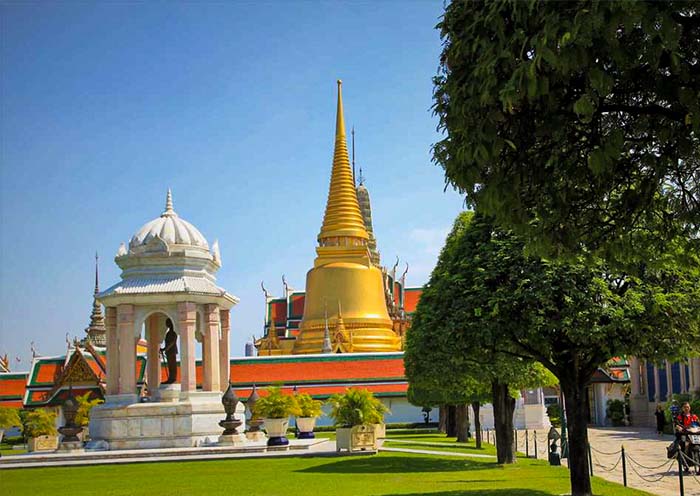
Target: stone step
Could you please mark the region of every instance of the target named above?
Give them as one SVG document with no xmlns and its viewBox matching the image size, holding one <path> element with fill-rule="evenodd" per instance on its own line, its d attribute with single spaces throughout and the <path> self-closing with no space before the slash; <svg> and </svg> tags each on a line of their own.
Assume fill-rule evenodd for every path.
<svg viewBox="0 0 700 496">
<path fill-rule="evenodd" d="M 336 449 L 326 438 L 302 440 L 290 440 L 289 447 L 276 447 L 268 449 L 264 443 L 258 443 L 241 446 L 210 446 L 191 448 L 172 448 L 106 451 L 86 451 L 78 453 L 65 453 L 57 452 L 37 454 L 28 454 L 7 456 L 0 458 L 0 469 L 103 464 L 152 462 L 176 459 L 184 461 L 190 460 L 235 458 L 240 457 L 282 455 L 312 450 L 330 451 Z"/>
</svg>

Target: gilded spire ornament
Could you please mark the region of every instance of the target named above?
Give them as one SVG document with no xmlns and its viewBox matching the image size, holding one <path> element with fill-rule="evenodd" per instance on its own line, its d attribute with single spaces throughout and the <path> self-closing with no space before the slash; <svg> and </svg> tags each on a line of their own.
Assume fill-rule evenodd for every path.
<svg viewBox="0 0 700 496">
<path fill-rule="evenodd" d="M 338 92 L 334 155 L 328 198 L 322 226 L 318 238 L 321 245 L 345 244 L 361 244 L 369 238 L 356 196 L 354 181 L 348 153 L 343 113 L 342 90 L 342 82 L 338 79 Z"/>
<path fill-rule="evenodd" d="M 317 255 L 313 267 L 307 274 L 303 316 L 292 352 L 296 354 L 320 353 L 327 349 L 328 317 L 325 301 L 338 302 L 338 309 L 333 336 L 344 341 L 341 352 L 379 352 L 400 351 L 402 339 L 393 332 L 393 325 L 388 313 L 385 298 L 381 271 L 373 264 L 368 245 L 369 236 L 358 200 L 346 142 L 341 84 L 338 80 L 338 93 L 334 153 L 328 197 L 324 216 L 318 239 Z"/>
<path fill-rule="evenodd" d="M 99 270 L 98 266 L 99 258 L 97 253 L 95 253 L 95 284 L 93 298 L 93 305 L 89 325 L 85 330 L 88 336 L 88 339 L 95 345 L 104 347 L 106 344 L 106 330 L 104 317 L 102 311 L 102 307 L 97 298 L 99 291 Z"/>
</svg>

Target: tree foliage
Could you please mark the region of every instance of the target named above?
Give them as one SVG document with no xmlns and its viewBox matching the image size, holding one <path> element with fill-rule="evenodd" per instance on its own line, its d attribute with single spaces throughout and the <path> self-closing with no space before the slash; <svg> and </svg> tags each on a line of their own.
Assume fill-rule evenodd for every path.
<svg viewBox="0 0 700 496">
<path fill-rule="evenodd" d="M 57 435 L 57 430 L 55 425 L 56 419 L 56 414 L 46 409 L 38 409 L 27 412 L 23 419 L 23 432 L 26 437 L 30 438 L 48 435 L 49 436 L 53 436 Z"/>
<path fill-rule="evenodd" d="M 502 331 L 497 323 L 480 322 L 479 326 L 471 325 L 469 319 L 464 319 L 462 314 L 476 308 L 462 284 L 465 280 L 460 268 L 463 261 L 471 256 L 465 252 L 465 239 L 471 235 L 472 212 L 463 212 L 456 220 L 428 283 L 424 288 L 406 342 L 405 363 L 406 373 L 410 383 L 412 401 L 421 400 L 427 403 L 458 403 L 490 401 L 494 407 L 495 426 L 500 444 L 497 449 L 499 463 L 511 463 L 515 461 L 512 439 L 512 415 L 519 389 L 551 384 L 555 381 L 550 373 L 530 359 L 508 353 L 504 346 L 496 350 L 495 342 L 502 342 Z"/>
<path fill-rule="evenodd" d="M 612 273 L 602 261 L 556 263 L 526 255 L 523 240 L 511 232 L 497 228 L 489 218 L 477 214 L 444 249 L 450 252 L 449 263 L 442 264 L 439 281 L 431 280 L 431 288 L 440 304 L 434 307 L 438 313 L 431 316 L 431 324 L 437 326 L 444 346 L 441 367 L 467 371 L 477 355 L 491 357 L 494 373 L 512 380 L 510 374 L 522 363 L 535 359 L 556 376 L 564 393 L 569 424 L 571 482 L 574 495 L 589 495 L 590 489 L 586 452 L 587 433 L 586 387 L 596 370 L 612 357 L 630 353 L 649 358 L 684 357 L 700 346 L 700 275 L 696 269 L 646 269 L 636 276 Z M 411 347 L 409 338 L 407 349 L 407 373 Z M 538 369 L 528 368 L 536 375 Z"/>
<path fill-rule="evenodd" d="M 78 403 L 78 409 L 76 413 L 75 423 L 80 426 L 87 427 L 89 424 L 90 413 L 93 407 L 98 405 L 104 403 L 104 400 L 97 398 L 90 398 L 92 393 L 88 392 L 86 394 L 75 396 Z"/>
<path fill-rule="evenodd" d="M 673 251 L 678 258 L 698 247 L 700 240 L 700 10 L 697 2 L 672 0 L 663 2 L 581 1 L 558 2 L 507 0 L 482 1 L 453 0 L 439 25 L 444 43 L 439 74 L 435 78 L 434 108 L 446 137 L 434 146 L 434 160 L 445 169 L 446 181 L 466 194 L 467 203 L 492 216 L 501 224 L 527 234 L 529 250 L 550 255 L 597 253 L 607 260 L 636 267 L 682 242 L 684 249 Z"/>
<path fill-rule="evenodd" d="M 13 427 L 22 427 L 22 422 L 19 415 L 19 409 L 13 408 L 4 407 L 0 407 L 0 429 L 4 430 L 9 429 Z"/>
</svg>

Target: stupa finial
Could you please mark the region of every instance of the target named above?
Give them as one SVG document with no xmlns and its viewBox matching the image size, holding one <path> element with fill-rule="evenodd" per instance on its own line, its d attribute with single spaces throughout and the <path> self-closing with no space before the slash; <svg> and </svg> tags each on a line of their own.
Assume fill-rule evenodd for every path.
<svg viewBox="0 0 700 496">
<path fill-rule="evenodd" d="M 96 296 L 99 292 L 99 259 L 97 251 L 95 254 L 95 284 L 94 293 Z"/>
<path fill-rule="evenodd" d="M 345 131 L 342 95 L 342 82 L 338 80 L 337 110 L 334 155 L 329 191 L 323 223 L 318 238 L 322 245 L 332 239 L 334 244 L 341 238 L 353 238 L 366 241 L 368 237 L 355 192 L 355 183 L 349 157 Z"/>
<path fill-rule="evenodd" d="M 171 216 L 176 215 L 173 206 L 172 193 L 170 188 L 168 188 L 167 192 L 165 209 L 163 213 L 162 212 L 162 216 Z"/>
</svg>

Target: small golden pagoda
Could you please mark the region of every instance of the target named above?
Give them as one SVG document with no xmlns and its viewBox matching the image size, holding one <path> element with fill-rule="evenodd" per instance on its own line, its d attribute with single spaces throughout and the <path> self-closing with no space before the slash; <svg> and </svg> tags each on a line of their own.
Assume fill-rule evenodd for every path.
<svg viewBox="0 0 700 496">
<path fill-rule="evenodd" d="M 293 354 L 321 353 L 323 349 L 324 333 L 329 320 L 336 331 L 334 337 L 339 336 L 338 329 L 347 340 L 341 347 L 335 346 L 336 351 L 350 349 L 354 352 L 384 352 L 401 350 L 401 338 L 395 333 L 387 308 L 382 272 L 372 263 L 369 247 L 369 237 L 359 205 L 347 148 L 342 99 L 342 84 L 339 79 L 334 156 L 328 198 L 322 226 L 318 238 L 317 256 L 312 269 L 307 273 L 306 288 L 303 316 L 293 350 Z M 336 315 L 327 315 L 326 308 L 338 308 Z"/>
</svg>

